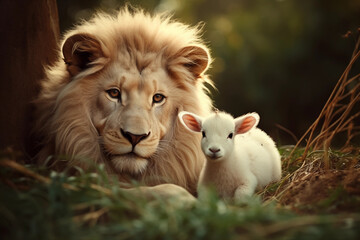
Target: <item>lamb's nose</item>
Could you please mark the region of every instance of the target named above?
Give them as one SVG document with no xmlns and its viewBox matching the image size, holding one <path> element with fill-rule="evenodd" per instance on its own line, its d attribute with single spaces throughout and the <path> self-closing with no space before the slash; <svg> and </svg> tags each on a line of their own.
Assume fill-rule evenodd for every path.
<svg viewBox="0 0 360 240">
<path fill-rule="evenodd" d="M 220 149 L 219 148 L 215 148 L 211 147 L 213 148 L 209 148 L 209 151 L 213 153 L 216 153 L 220 151 Z"/>
<path fill-rule="evenodd" d="M 126 131 L 125 132 L 122 128 L 121 131 L 122 134 L 132 145 L 134 147 L 140 142 L 145 139 L 150 135 L 150 132 L 146 134 L 134 134 L 130 132 Z"/>
</svg>

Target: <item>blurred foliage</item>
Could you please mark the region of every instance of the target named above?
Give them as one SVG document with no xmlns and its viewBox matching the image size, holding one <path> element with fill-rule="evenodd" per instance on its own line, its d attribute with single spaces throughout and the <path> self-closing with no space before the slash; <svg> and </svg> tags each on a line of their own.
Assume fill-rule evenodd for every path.
<svg viewBox="0 0 360 240">
<path fill-rule="evenodd" d="M 140 7 L 152 12 L 170 11 L 180 21 L 193 25 L 204 21 L 204 39 L 212 50 L 214 61 L 210 74 L 218 89 L 213 91 L 213 97 L 218 108 L 229 112 L 236 116 L 251 111 L 258 111 L 262 118 L 259 126 L 268 131 L 280 143 L 295 143 L 289 134 L 274 125 L 278 124 L 289 130 L 298 137 L 306 130 L 315 119 L 349 61 L 354 47 L 354 36 L 344 37 L 348 30 L 355 32 L 360 25 L 360 0 L 315 0 L 203 0 L 137 0 L 128 2 L 132 5 Z M 60 22 L 62 30 L 67 29 L 81 19 L 88 19 L 95 10 L 112 11 L 123 6 L 125 1 L 109 0 L 58 0 Z M 359 63 L 353 69 L 357 74 L 360 70 Z"/>
<path fill-rule="evenodd" d="M 109 239 L 357 239 L 360 235 L 360 217 L 358 213 L 350 214 L 298 215 L 277 205 L 273 202 L 262 203 L 260 196 L 254 196 L 239 203 L 230 205 L 219 199 L 210 191 L 196 202 L 186 205 L 176 198 L 148 200 L 125 192 L 114 182 L 110 184 L 102 166 L 99 166 L 98 173 L 86 173 L 82 172 L 76 177 L 54 172 L 45 172 L 37 166 L 26 166 L 27 172 L 23 170 L 19 172 L 19 167 L 13 169 L 7 160 L 0 159 L 0 221 L 1 240 L 13 239 L 39 239 L 100 239 L 104 240 Z M 37 179 L 48 176 L 49 181 L 34 181 L 34 175 Z"/>
</svg>

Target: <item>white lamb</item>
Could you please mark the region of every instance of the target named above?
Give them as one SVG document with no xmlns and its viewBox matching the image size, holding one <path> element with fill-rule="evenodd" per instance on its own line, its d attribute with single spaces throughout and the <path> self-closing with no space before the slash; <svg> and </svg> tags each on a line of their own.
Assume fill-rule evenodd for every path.
<svg viewBox="0 0 360 240">
<path fill-rule="evenodd" d="M 280 155 L 273 140 L 264 132 L 256 127 L 259 121 L 259 115 L 256 113 L 250 113 L 234 119 L 231 115 L 223 112 L 215 112 L 205 119 L 190 112 L 180 112 L 179 116 L 181 123 L 189 130 L 195 132 L 202 132 L 201 146 L 207 160 L 200 174 L 198 186 L 198 192 L 203 186 L 210 187 L 214 187 L 219 196 L 225 199 L 231 199 L 240 200 L 245 196 L 249 196 L 253 194 L 256 188 L 261 188 L 274 181 L 278 181 L 281 177 L 281 164 Z"/>
</svg>

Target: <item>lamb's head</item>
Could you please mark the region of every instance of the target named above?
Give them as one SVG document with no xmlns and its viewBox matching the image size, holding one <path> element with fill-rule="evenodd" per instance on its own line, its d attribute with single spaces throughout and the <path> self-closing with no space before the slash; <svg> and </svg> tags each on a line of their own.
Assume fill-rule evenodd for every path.
<svg viewBox="0 0 360 240">
<path fill-rule="evenodd" d="M 189 130 L 193 132 L 201 132 L 203 136 L 201 142 L 202 149 L 206 157 L 210 161 L 220 161 L 227 158 L 232 153 L 234 146 L 235 135 L 244 134 L 256 127 L 259 121 L 259 115 L 256 113 L 250 113 L 239 117 L 235 119 L 229 114 L 224 112 L 216 112 L 205 118 L 203 118 L 193 113 L 183 111 L 179 113 L 179 117 L 182 124 Z"/>
</svg>

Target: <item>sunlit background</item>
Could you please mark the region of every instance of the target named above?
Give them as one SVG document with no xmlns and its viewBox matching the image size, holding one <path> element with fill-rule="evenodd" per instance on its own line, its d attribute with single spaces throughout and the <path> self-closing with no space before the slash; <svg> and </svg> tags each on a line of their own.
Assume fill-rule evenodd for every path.
<svg viewBox="0 0 360 240">
<path fill-rule="evenodd" d="M 292 144 L 296 142 L 295 137 L 300 137 L 315 119 L 349 61 L 355 42 L 355 35 L 346 34 L 349 30 L 355 33 L 360 26 L 360 0 L 354 0 L 206 0 L 139 0 L 127 2 L 134 6 L 143 8 L 152 13 L 156 12 L 171 11 L 177 20 L 192 25 L 201 22 L 205 23 L 203 37 L 210 48 L 215 59 L 209 73 L 218 90 L 212 90 L 212 95 L 216 107 L 229 112 L 236 116 L 252 111 L 258 112 L 261 116 L 260 127 L 267 131 L 281 144 Z M 109 0 L 58 0 L 60 25 L 62 32 L 70 28 L 82 19 L 89 19 L 96 10 L 110 12 L 125 5 L 125 1 Z M 356 65 L 357 73 L 360 66 Z"/>
</svg>

